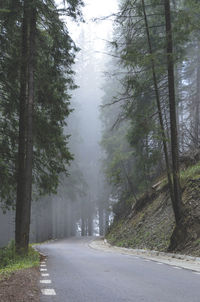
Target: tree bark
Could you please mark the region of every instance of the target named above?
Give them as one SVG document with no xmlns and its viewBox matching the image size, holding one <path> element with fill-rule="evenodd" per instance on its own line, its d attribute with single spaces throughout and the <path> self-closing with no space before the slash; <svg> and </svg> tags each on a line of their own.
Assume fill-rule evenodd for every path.
<svg viewBox="0 0 200 302">
<path fill-rule="evenodd" d="M 20 105 L 19 128 L 18 164 L 17 171 L 17 190 L 16 213 L 16 227 L 15 231 L 16 251 L 23 254 L 28 253 L 29 236 L 30 226 L 31 206 L 32 184 L 32 170 L 33 148 L 33 114 L 34 92 L 34 68 L 35 46 L 36 16 L 36 11 L 31 4 L 33 4 L 28 0 L 24 0 L 24 12 L 22 28 L 21 74 L 20 85 Z"/>
<path fill-rule="evenodd" d="M 110 214 L 108 209 L 105 209 L 105 231 L 104 232 L 106 233 L 109 227 L 109 218 Z"/>
<path fill-rule="evenodd" d="M 86 226 L 84 217 L 81 217 L 81 236 L 85 236 L 86 234 Z"/>
<path fill-rule="evenodd" d="M 122 160 L 121 159 L 120 163 L 123 170 L 128 183 L 128 186 L 130 190 L 134 197 L 136 203 L 138 201 L 137 198 L 134 188 L 132 181 L 129 176 L 127 171 L 126 170 L 125 166 Z"/>
<path fill-rule="evenodd" d="M 194 131 L 194 136 L 195 140 L 194 145 L 195 143 L 195 148 L 198 148 L 199 144 L 199 133 L 200 115 L 199 109 L 200 97 L 200 43 L 198 43 L 198 52 L 197 57 L 198 55 L 197 62 L 197 73 L 196 84 L 197 86 L 196 91 L 195 106 L 194 115 L 195 113 Z"/>
<path fill-rule="evenodd" d="M 173 183 L 172 185 L 170 166 L 168 154 L 167 142 L 167 138 L 165 132 L 163 117 L 161 106 L 160 98 L 157 80 L 155 65 L 155 62 L 153 56 L 152 44 L 151 41 L 149 28 L 148 23 L 145 6 L 144 0 L 142 0 L 143 13 L 144 15 L 145 25 L 147 37 L 148 42 L 149 52 L 151 56 L 151 64 L 153 79 L 155 93 L 159 119 L 160 127 L 161 129 L 161 133 L 163 148 L 165 159 L 168 182 L 168 183 L 170 194 L 172 204 L 175 214 L 174 204 L 174 200 Z"/>
<path fill-rule="evenodd" d="M 93 236 L 93 215 L 92 214 L 88 216 L 88 236 Z"/>
<path fill-rule="evenodd" d="M 176 111 L 175 88 L 174 73 L 173 50 L 172 30 L 171 25 L 171 21 L 170 0 L 164 0 L 165 15 L 166 27 L 166 33 L 167 55 L 168 81 L 169 98 L 170 120 L 171 143 L 172 161 L 173 175 L 174 197 L 174 209 L 176 224 L 179 224 L 181 217 L 182 200 L 181 195 L 180 179 L 179 172 L 179 161 L 178 138 L 177 130 Z"/>
<path fill-rule="evenodd" d="M 70 201 L 70 210 L 71 218 L 70 229 L 71 227 L 70 232 L 70 236 L 76 236 L 76 220 L 75 215 L 74 206 Z"/>
<path fill-rule="evenodd" d="M 104 235 L 104 215 L 103 206 L 101 202 L 98 208 L 99 220 L 99 235 L 102 236 Z"/>
</svg>

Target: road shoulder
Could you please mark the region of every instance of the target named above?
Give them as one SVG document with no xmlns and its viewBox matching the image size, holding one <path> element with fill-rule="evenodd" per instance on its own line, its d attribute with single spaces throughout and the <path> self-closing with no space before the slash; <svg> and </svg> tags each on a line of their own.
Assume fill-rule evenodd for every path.
<svg viewBox="0 0 200 302">
<path fill-rule="evenodd" d="M 200 272 L 200 258 L 186 255 L 182 255 L 169 253 L 160 252 L 156 251 L 125 248 L 110 245 L 106 240 L 101 239 L 97 239 L 89 243 L 90 248 L 103 251 L 105 252 L 118 253 L 126 255 L 138 256 L 139 257 L 158 262 L 164 263 L 170 265 L 179 267 L 197 272 Z"/>
</svg>

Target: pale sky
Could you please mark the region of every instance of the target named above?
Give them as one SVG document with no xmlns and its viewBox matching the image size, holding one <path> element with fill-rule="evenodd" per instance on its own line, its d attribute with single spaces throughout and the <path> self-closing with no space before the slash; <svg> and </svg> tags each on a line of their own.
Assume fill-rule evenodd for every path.
<svg viewBox="0 0 200 302">
<path fill-rule="evenodd" d="M 118 0 L 84 0 L 85 5 L 82 10 L 84 18 L 86 22 L 85 24 L 81 24 L 77 25 L 76 23 L 69 20 L 66 21 L 71 35 L 74 41 L 78 44 L 78 38 L 82 29 L 83 29 L 87 32 L 91 32 L 91 36 L 93 36 L 93 44 L 94 48 L 98 51 L 103 51 L 106 42 L 101 40 L 107 40 L 111 34 L 112 30 L 112 21 L 108 20 L 93 22 L 92 19 L 104 17 L 112 14 L 117 12 L 118 4 Z M 55 1 L 59 4 L 60 0 Z"/>
<path fill-rule="evenodd" d="M 85 6 L 83 10 L 83 11 L 85 18 L 89 18 L 87 19 L 93 18 L 105 16 L 111 14 L 117 10 L 117 0 L 85 0 Z"/>
</svg>

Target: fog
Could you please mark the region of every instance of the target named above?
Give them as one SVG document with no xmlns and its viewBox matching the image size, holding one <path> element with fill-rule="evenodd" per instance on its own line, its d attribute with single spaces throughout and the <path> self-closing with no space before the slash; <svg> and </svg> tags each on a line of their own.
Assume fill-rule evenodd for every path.
<svg viewBox="0 0 200 302">
<path fill-rule="evenodd" d="M 111 198 L 110 189 L 105 180 L 102 166 L 103 152 L 100 145 L 101 135 L 100 106 L 103 94 L 102 87 L 104 79 L 103 74 L 105 70 L 105 65 L 108 59 L 104 53 L 105 51 L 106 41 L 112 36 L 112 20 L 96 21 L 92 20 L 106 16 L 116 11 L 117 7 L 117 0 L 108 1 L 87 0 L 83 9 L 83 15 L 85 22 L 77 24 L 65 18 L 71 36 L 80 50 L 76 57 L 76 63 L 74 67 L 75 76 L 75 82 L 79 88 L 72 92 L 71 107 L 73 111 L 67 121 L 67 126 L 64 132 L 71 137 L 69 142 L 70 152 L 74 155 L 74 159 L 69 167 L 69 176 L 60 175 L 60 184 L 56 194 L 37 199 L 33 196 L 31 222 L 31 232 L 30 236 L 32 242 L 40 242 L 50 239 L 67 237 L 72 236 L 80 236 L 103 235 L 110 222 L 112 215 L 109 204 Z M 4 245 L 9 241 L 14 238 L 14 212 L 9 212 L 5 216 L 1 212 L 0 215 L 7 232 L 0 235 L 1 240 L 0 245 Z"/>
</svg>

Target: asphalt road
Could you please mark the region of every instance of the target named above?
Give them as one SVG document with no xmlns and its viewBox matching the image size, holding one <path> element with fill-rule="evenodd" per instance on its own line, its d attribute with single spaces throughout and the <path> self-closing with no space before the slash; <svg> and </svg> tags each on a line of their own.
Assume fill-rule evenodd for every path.
<svg viewBox="0 0 200 302">
<path fill-rule="evenodd" d="M 55 289 L 56 296 L 46 295 L 41 295 L 41 302 L 50 302 L 54 301 L 59 302 L 121 302 L 125 301 L 140 302 L 200 302 L 200 275 L 192 271 L 178 268 L 157 262 L 147 260 L 129 255 L 123 255 L 117 252 L 111 253 L 93 249 L 88 246 L 91 239 L 87 238 L 70 238 L 72 239 L 61 240 L 42 245 L 39 247 L 42 252 L 48 255 L 45 268 L 47 271 L 40 272 L 49 274 L 49 277 L 41 277 L 41 281 L 47 279 L 51 280 L 51 284 L 41 284 L 41 289 Z"/>
</svg>

